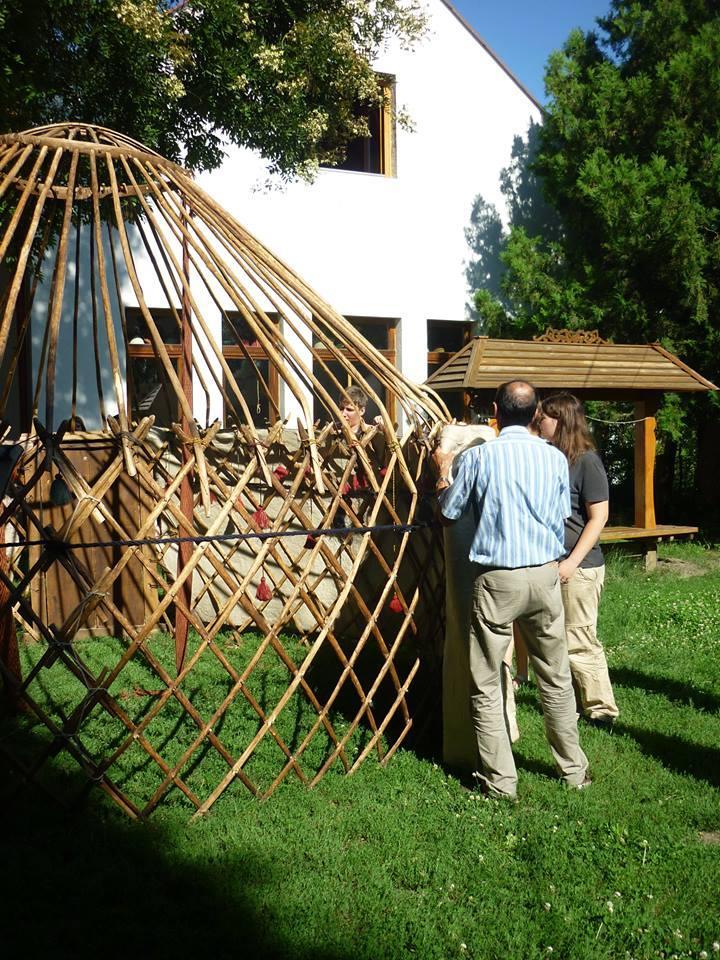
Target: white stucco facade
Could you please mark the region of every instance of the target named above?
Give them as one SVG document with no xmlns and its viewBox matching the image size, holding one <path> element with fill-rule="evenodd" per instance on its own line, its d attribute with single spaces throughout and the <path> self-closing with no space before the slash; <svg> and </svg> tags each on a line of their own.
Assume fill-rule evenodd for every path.
<svg viewBox="0 0 720 960">
<path fill-rule="evenodd" d="M 542 114 L 537 104 L 443 0 L 428 3 L 430 34 L 413 50 L 389 49 L 376 64 L 377 70 L 395 77 L 397 107 L 409 113 L 414 131 L 396 129 L 396 175 L 390 176 L 322 168 L 313 184 L 295 183 L 280 191 L 264 192 L 257 189 L 266 177 L 262 159 L 248 150 L 231 149 L 221 168 L 200 178 L 200 185 L 221 202 L 246 228 L 298 273 L 344 316 L 397 319 L 398 364 L 406 376 L 419 383 L 427 377 L 427 320 L 464 321 L 468 296 L 465 267 L 470 253 L 464 235 L 474 199 L 479 193 L 502 209 L 498 174 L 509 163 L 514 136 L 524 136 L 531 121 L 539 122 Z"/>
</svg>

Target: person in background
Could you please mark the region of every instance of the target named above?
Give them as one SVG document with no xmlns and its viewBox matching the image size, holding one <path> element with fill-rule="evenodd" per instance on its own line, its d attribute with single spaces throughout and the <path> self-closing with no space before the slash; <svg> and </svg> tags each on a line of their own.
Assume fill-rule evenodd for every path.
<svg viewBox="0 0 720 960">
<path fill-rule="evenodd" d="M 379 473 L 386 464 L 387 450 L 387 443 L 381 415 L 376 416 L 371 423 L 367 423 L 364 418 L 369 401 L 369 397 L 361 387 L 353 384 L 341 393 L 338 400 L 340 415 L 352 435 L 351 446 L 363 446 L 373 469 Z M 354 508 L 358 519 L 362 519 L 370 505 L 370 501 L 364 494 L 371 486 L 366 469 L 361 460 L 357 461 L 348 483 L 347 495 L 353 498 Z M 336 517 L 336 525 L 343 528 L 346 524 L 345 513 L 339 511 Z"/>
<path fill-rule="evenodd" d="M 340 415 L 354 435 L 362 434 L 369 426 L 364 422 L 364 416 L 368 403 L 368 396 L 359 386 L 352 385 L 340 396 Z"/>
<path fill-rule="evenodd" d="M 609 489 L 606 472 L 590 434 L 582 403 L 571 393 L 560 393 L 543 400 L 540 424 L 541 436 L 566 455 L 569 465 L 572 512 L 565 522 L 565 554 L 559 566 L 569 660 L 580 711 L 587 718 L 597 723 L 612 725 L 619 714 L 611 685 L 605 652 L 597 636 L 598 607 L 605 576 L 604 558 L 599 543 L 599 536 L 608 519 Z"/>
<path fill-rule="evenodd" d="M 446 520 L 456 521 L 472 502 L 477 510 L 477 525 L 467 560 L 473 566 L 473 599 L 470 629 L 470 708 L 477 741 L 480 785 L 490 797 L 516 799 L 517 774 L 503 708 L 502 683 L 503 658 L 512 639 L 512 623 L 517 620 L 523 626 L 545 718 L 546 735 L 559 773 L 569 787 L 589 787 L 588 761 L 579 744 L 575 702 L 565 640 L 563 610 L 558 573 L 558 559 L 563 553 L 564 519 L 571 513 L 567 459 L 528 431 L 538 404 L 536 392 L 528 382 L 517 380 L 500 385 L 494 407 L 501 435 L 464 453 L 455 461 L 453 481 L 447 477 L 453 454 L 433 453 L 439 476 L 436 487 L 440 510 Z"/>
</svg>

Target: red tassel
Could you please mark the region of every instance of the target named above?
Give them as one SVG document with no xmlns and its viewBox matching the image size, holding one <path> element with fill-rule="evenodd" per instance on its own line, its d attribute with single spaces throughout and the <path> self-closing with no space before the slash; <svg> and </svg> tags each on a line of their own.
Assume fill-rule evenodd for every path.
<svg viewBox="0 0 720 960">
<path fill-rule="evenodd" d="M 387 466 L 383 466 L 379 471 L 380 476 L 385 477 L 387 473 Z"/>
<path fill-rule="evenodd" d="M 346 482 L 343 486 L 341 492 L 343 496 L 347 496 L 351 491 L 351 487 L 349 482 Z"/>
<path fill-rule="evenodd" d="M 358 491 L 366 489 L 369 484 L 367 476 L 365 472 L 362 468 L 358 467 L 353 477 L 353 490 Z"/>
<path fill-rule="evenodd" d="M 258 528 L 262 530 L 267 529 L 271 524 L 268 516 L 263 507 L 259 507 L 252 516 Z"/>
<path fill-rule="evenodd" d="M 273 472 L 278 479 L 282 480 L 287 477 L 289 472 L 287 468 L 283 464 L 279 464 L 274 468 Z"/>
<path fill-rule="evenodd" d="M 402 604 L 396 593 L 395 595 L 389 604 L 389 609 L 394 613 L 401 613 L 403 610 Z"/>
<path fill-rule="evenodd" d="M 307 535 L 305 543 L 305 549 L 312 549 L 317 542 L 317 538 L 312 535 Z"/>
<path fill-rule="evenodd" d="M 266 580 L 263 574 L 257 588 L 256 595 L 257 599 L 263 602 L 271 600 L 273 595 L 271 589 Z"/>
</svg>

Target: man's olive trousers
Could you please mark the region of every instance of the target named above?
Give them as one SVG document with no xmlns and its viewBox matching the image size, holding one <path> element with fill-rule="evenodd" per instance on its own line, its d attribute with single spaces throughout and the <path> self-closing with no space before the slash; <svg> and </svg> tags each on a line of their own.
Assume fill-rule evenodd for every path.
<svg viewBox="0 0 720 960">
<path fill-rule="evenodd" d="M 491 795 L 513 798 L 517 789 L 517 774 L 504 714 L 501 675 L 504 655 L 512 638 L 512 623 L 517 620 L 526 643 L 536 680 L 544 714 L 546 734 L 556 766 L 563 780 L 570 785 L 580 785 L 586 776 L 588 761 L 579 744 L 576 709 L 565 636 L 563 606 L 556 561 L 540 566 L 506 569 L 479 567 L 474 583 L 470 636 L 471 712 L 476 735 L 481 768 L 477 773 Z"/>
</svg>

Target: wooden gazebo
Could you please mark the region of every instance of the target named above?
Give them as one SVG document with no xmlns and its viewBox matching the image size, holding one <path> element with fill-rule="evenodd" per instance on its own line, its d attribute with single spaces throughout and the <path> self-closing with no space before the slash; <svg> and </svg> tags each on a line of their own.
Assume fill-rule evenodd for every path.
<svg viewBox="0 0 720 960">
<path fill-rule="evenodd" d="M 635 457 L 634 482 L 634 526 L 607 527 L 601 539 L 605 542 L 628 540 L 638 541 L 649 567 L 655 565 L 657 540 L 694 535 L 699 528 L 690 526 L 657 525 L 654 498 L 654 477 L 656 446 L 656 415 L 663 392 L 706 392 L 718 388 L 657 343 L 640 345 L 608 343 L 594 331 L 550 330 L 530 341 L 474 337 L 431 375 L 426 384 L 441 394 L 451 391 L 474 392 L 487 395 L 488 405 L 499 384 L 516 377 L 527 379 L 543 392 L 569 390 L 584 400 L 631 401 L 634 405 Z"/>
</svg>

